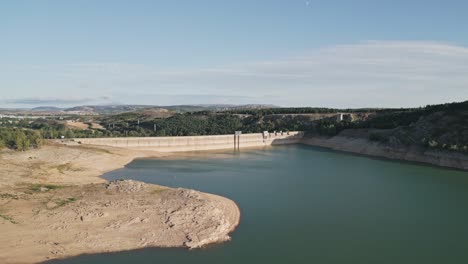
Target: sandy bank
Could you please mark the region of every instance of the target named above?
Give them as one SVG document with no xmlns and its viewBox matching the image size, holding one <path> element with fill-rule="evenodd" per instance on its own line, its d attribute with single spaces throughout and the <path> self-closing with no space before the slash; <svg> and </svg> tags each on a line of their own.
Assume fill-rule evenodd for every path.
<svg viewBox="0 0 468 264">
<path fill-rule="evenodd" d="M 339 135 L 331 138 L 317 136 L 304 138 L 301 143 L 308 145 L 323 147 L 338 151 L 342 151 L 364 155 L 400 160 L 425 163 L 445 167 L 468 170 L 468 155 L 464 155 L 460 153 L 454 153 L 442 151 L 430 150 L 416 146 L 410 147 L 394 147 L 379 143 L 370 141 L 365 138 L 359 137 L 341 136 Z"/>
<path fill-rule="evenodd" d="M 0 263 L 33 263 L 56 258 L 63 258 L 88 253 L 120 251 L 148 247 L 181 247 L 196 248 L 211 243 L 229 240 L 229 234 L 239 224 L 240 210 L 233 201 L 219 196 L 183 189 L 175 189 L 133 181 L 122 181 L 109 183 L 99 177 L 104 172 L 120 168 L 136 158 L 160 157 L 170 155 L 147 151 L 136 151 L 107 147 L 49 145 L 43 148 L 22 153 L 7 151 L 0 152 Z"/>
</svg>

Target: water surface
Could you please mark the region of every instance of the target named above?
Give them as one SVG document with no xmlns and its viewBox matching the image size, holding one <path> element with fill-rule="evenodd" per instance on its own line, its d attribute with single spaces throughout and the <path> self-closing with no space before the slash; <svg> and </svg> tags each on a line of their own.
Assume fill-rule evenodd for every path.
<svg viewBox="0 0 468 264">
<path fill-rule="evenodd" d="M 49 263 L 189 263 L 193 264 L 226 263 L 390 263 L 426 264 L 431 263 L 468 263 L 468 173 L 464 172 L 414 164 L 367 158 L 305 146 L 297 145 L 236 152 L 202 153 L 175 158 L 156 160 L 136 160 L 123 169 L 108 173 L 104 177 L 109 180 L 120 179 L 133 179 L 167 186 L 191 188 L 224 196 L 232 199 L 238 203 L 242 213 L 241 225 L 232 235 L 233 241 L 199 250 L 171 249 L 146 249 L 108 254 L 87 255 Z"/>
</svg>

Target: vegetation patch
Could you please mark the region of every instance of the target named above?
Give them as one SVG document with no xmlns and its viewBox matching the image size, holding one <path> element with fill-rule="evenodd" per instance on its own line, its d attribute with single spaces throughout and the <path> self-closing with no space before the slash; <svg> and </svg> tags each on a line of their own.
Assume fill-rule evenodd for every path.
<svg viewBox="0 0 468 264">
<path fill-rule="evenodd" d="M 95 147 L 82 145 L 78 147 L 81 149 L 83 149 L 92 151 L 100 153 L 111 154 L 115 154 L 110 151 L 109 150 L 97 147 Z M 79 141 L 78 143 L 80 143 Z"/>
<path fill-rule="evenodd" d="M 71 163 L 64 163 L 66 164 L 61 164 L 56 166 L 56 168 L 60 173 L 64 174 L 64 171 L 68 171 L 71 170 L 72 166 Z"/>
<path fill-rule="evenodd" d="M 33 184 L 29 186 L 29 190 L 37 192 L 40 191 L 45 190 L 43 189 L 52 190 L 59 189 L 64 187 L 66 187 L 61 185 L 47 184 Z"/>
<path fill-rule="evenodd" d="M 156 186 L 151 192 L 151 194 L 160 194 L 165 191 L 169 189 L 168 188 L 160 186 Z"/>
<path fill-rule="evenodd" d="M 54 202 L 58 205 L 53 208 L 53 209 L 64 206 L 68 204 L 72 203 L 76 201 L 76 198 L 72 197 L 65 199 L 59 199 Z"/>
<path fill-rule="evenodd" d="M 12 199 L 17 200 L 20 198 L 16 195 L 15 195 L 7 193 L 0 193 L 0 198 L 5 199 Z"/>
<path fill-rule="evenodd" d="M 50 167 L 53 169 L 57 169 L 61 174 L 65 174 L 65 172 L 70 171 L 81 171 L 84 169 L 73 167 L 72 163 L 68 162 L 68 163 L 61 164 L 54 166 Z"/>
<path fill-rule="evenodd" d="M 12 217 L 1 212 L 0 213 L 0 218 L 1 218 L 13 224 L 17 224 L 17 223 Z"/>
<path fill-rule="evenodd" d="M 3 127 L 0 127 L 0 149 L 6 147 L 20 151 L 24 151 L 32 148 L 36 148 L 41 147 L 44 143 L 43 137 L 40 131 L 30 129 L 30 128 Z"/>
<path fill-rule="evenodd" d="M 62 199 L 50 199 L 43 201 L 43 204 L 47 210 L 53 210 L 67 205 L 71 203 L 73 203 L 77 201 L 77 198 L 73 197 L 68 197 L 70 198 Z"/>
</svg>

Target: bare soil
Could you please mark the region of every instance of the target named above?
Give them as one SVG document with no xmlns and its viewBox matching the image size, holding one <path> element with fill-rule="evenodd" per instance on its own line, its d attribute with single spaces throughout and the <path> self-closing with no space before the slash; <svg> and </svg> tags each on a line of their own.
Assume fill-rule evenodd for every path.
<svg viewBox="0 0 468 264">
<path fill-rule="evenodd" d="M 148 247 L 178 247 L 197 248 L 209 244 L 230 240 L 229 234 L 239 224 L 240 212 L 236 204 L 231 200 L 218 196 L 185 189 L 176 189 L 134 181 L 125 181 L 107 182 L 99 177 L 102 173 L 119 168 L 136 158 L 149 157 L 163 157 L 171 154 L 146 151 L 135 151 L 110 147 L 68 146 L 56 144 L 25 152 L 0 151 L 0 263 L 34 263 L 56 258 L 63 258 L 88 253 L 120 251 Z"/>
</svg>

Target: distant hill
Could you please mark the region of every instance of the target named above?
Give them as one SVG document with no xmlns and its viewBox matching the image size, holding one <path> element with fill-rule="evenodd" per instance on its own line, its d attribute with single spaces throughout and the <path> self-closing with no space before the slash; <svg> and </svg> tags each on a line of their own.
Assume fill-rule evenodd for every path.
<svg viewBox="0 0 468 264">
<path fill-rule="evenodd" d="M 147 110 L 147 113 L 153 112 L 153 114 L 161 114 L 163 109 L 170 112 L 179 113 L 209 111 L 218 111 L 250 109 L 262 109 L 276 107 L 278 107 L 273 105 L 252 104 L 242 105 L 214 104 L 209 104 L 205 105 L 171 105 L 167 106 L 149 105 L 85 105 L 66 108 L 62 108 L 51 106 L 41 106 L 28 109 L 0 109 L 0 112 L 8 114 L 19 115 L 38 115 L 38 114 L 47 116 L 52 115 L 112 115 Z"/>
<path fill-rule="evenodd" d="M 227 111 L 231 110 L 252 109 L 261 109 L 279 107 L 277 106 L 266 104 L 250 104 L 242 105 L 220 104 L 203 104 L 201 105 L 184 105 L 164 106 L 161 107 L 172 110 L 179 112 L 188 112 L 211 111 Z"/>
<path fill-rule="evenodd" d="M 153 106 L 139 105 L 91 105 L 89 106 L 78 106 L 70 108 L 65 109 L 64 111 L 70 113 L 85 114 L 96 115 L 117 114 L 126 112 L 130 112 L 146 108 L 150 108 Z"/>
<path fill-rule="evenodd" d="M 63 110 L 64 109 L 56 107 L 50 106 L 42 106 L 40 107 L 36 107 L 31 109 L 31 111 L 36 112 L 59 112 Z"/>
<path fill-rule="evenodd" d="M 173 105 L 167 106 L 145 105 L 102 105 L 78 106 L 70 108 L 64 109 L 65 112 L 72 113 L 82 114 L 99 115 L 118 114 L 127 112 L 131 112 L 143 110 L 155 109 L 159 110 L 164 109 L 169 110 L 180 113 L 190 112 L 207 111 L 221 111 L 226 110 L 249 109 L 261 109 L 274 107 L 276 106 L 270 105 L 251 104 L 245 105 L 235 105 L 215 104 L 209 105 Z"/>
</svg>

